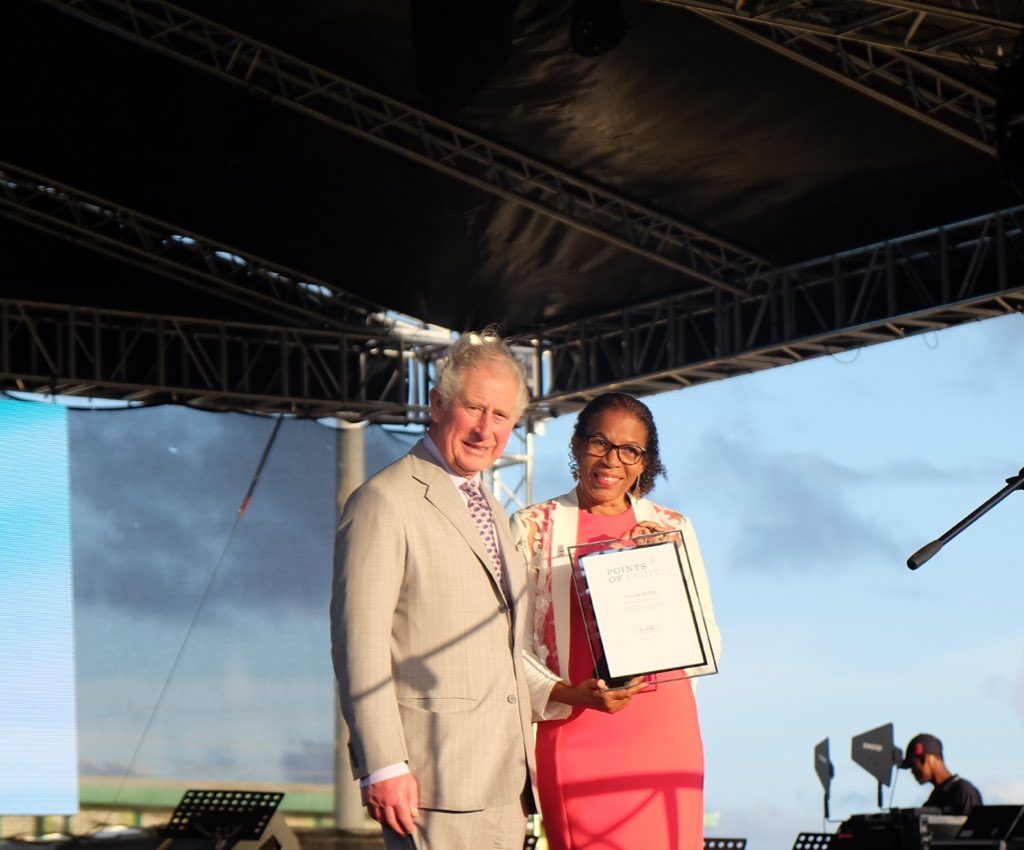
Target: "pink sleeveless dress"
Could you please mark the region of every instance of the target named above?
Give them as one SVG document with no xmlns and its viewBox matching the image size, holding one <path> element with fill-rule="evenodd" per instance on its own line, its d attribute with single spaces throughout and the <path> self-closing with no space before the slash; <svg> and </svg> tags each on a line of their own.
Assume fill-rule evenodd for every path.
<svg viewBox="0 0 1024 850">
<path fill-rule="evenodd" d="M 629 707 L 613 715 L 576 707 L 568 719 L 539 722 L 536 749 L 541 811 L 550 850 L 703 850 L 703 749 L 695 701 L 690 684 L 682 680 L 657 683 L 633 697 Z M 575 590 L 571 593 L 569 678 L 573 684 L 594 676 L 593 663 Z M 619 537 L 635 525 L 633 509 L 612 517 L 579 511 L 578 544 Z"/>
</svg>

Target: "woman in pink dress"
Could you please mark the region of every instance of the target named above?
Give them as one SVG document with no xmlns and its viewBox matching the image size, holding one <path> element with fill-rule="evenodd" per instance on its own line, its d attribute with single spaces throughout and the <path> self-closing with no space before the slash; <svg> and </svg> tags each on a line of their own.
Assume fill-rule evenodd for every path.
<svg viewBox="0 0 1024 850">
<path fill-rule="evenodd" d="M 569 547 L 588 542 L 675 530 L 681 531 L 716 659 L 720 650 L 706 575 L 693 529 L 685 516 L 644 499 L 663 468 L 659 455 L 657 431 L 647 406 L 623 393 L 606 393 L 592 400 L 578 416 L 571 442 L 571 472 L 578 483 L 572 492 L 518 512 L 513 521 L 520 549 L 528 561 L 532 595 L 533 657 L 528 661 L 546 667 L 562 679 L 545 694 L 534 694 L 544 716 L 538 725 L 536 752 L 541 811 L 550 850 L 701 850 L 703 843 L 703 748 L 691 679 L 684 679 L 611 690 L 596 676 L 580 606 L 572 585 Z"/>
</svg>

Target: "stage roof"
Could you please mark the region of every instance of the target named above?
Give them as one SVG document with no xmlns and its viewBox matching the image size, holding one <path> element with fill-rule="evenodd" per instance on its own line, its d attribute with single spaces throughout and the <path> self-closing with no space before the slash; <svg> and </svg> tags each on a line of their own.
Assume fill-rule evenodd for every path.
<svg viewBox="0 0 1024 850">
<path fill-rule="evenodd" d="M 714 285 L 761 268 L 778 268 L 991 213 L 1020 202 L 1001 172 L 993 130 L 998 64 L 1021 31 L 1018 4 L 993 4 L 991 14 L 1006 21 L 972 44 L 967 22 L 933 13 L 959 3 L 851 3 L 844 6 L 889 10 L 889 26 L 903 25 L 907 46 L 940 25 L 961 39 L 949 71 L 969 90 L 984 93 L 989 112 L 979 138 L 943 131 L 941 103 L 918 113 L 869 95 L 867 88 L 886 76 L 886 64 L 860 72 L 859 90 L 762 42 L 771 32 L 740 16 L 770 7 L 806 13 L 804 44 L 835 4 L 806 2 L 778 4 L 622 2 L 622 40 L 598 56 L 581 56 L 571 41 L 572 15 L 619 5 L 605 2 L 433 2 L 282 0 L 187 0 L 174 7 L 155 2 L 14 0 L 6 10 L 1 161 L 307 275 L 381 307 L 457 331 L 499 321 L 509 333 L 530 333 Z M 568 176 L 672 225 L 695 229 L 728 255 L 715 266 L 691 265 L 679 252 L 663 260 L 656 227 L 640 250 L 597 221 L 609 202 L 580 217 L 575 201 L 528 194 L 506 174 L 452 175 L 465 151 L 429 156 L 375 128 L 375 138 L 326 119 L 312 89 L 283 105 L 277 93 L 221 77 L 154 44 L 132 43 L 121 30 L 73 15 L 119 5 L 125 18 L 175 9 L 200 16 L 417 111 L 481 138 L 482 159 L 491 144 L 552 169 L 556 183 Z M 0 294 L 4 298 L 241 321 L 266 321 L 269 314 L 26 226 L 11 215 L 0 226 L 4 257 Z M 945 69 L 934 31 L 912 60 Z M 856 33 L 880 43 L 864 23 L 838 51 L 861 49 Z"/>
</svg>

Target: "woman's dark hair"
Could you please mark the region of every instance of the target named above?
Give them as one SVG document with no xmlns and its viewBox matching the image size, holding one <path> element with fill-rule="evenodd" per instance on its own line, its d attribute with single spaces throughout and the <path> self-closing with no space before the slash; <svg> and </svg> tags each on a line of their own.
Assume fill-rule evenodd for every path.
<svg viewBox="0 0 1024 850">
<path fill-rule="evenodd" d="M 650 409 L 642 402 L 626 393 L 611 392 L 600 395 L 590 401 L 579 413 L 576 420 L 570 444 L 570 470 L 574 479 L 578 479 L 579 465 L 575 450 L 576 445 L 582 446 L 591 433 L 590 424 L 594 417 L 606 412 L 619 411 L 632 415 L 644 425 L 647 436 L 644 461 L 645 465 L 632 490 L 630 495 L 643 496 L 653 490 L 655 478 L 660 475 L 667 478 L 667 474 L 662 463 L 659 451 L 658 433 Z"/>
</svg>

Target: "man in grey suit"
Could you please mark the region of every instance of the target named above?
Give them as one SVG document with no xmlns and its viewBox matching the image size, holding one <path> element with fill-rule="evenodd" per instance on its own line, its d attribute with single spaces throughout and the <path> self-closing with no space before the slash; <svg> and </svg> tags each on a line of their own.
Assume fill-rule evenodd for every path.
<svg viewBox="0 0 1024 850">
<path fill-rule="evenodd" d="M 543 706 L 555 678 L 536 667 L 524 668 L 521 651 L 527 626 L 524 566 L 510 539 L 507 516 L 492 494 L 480 489 L 480 473 L 498 460 L 527 401 L 522 368 L 496 334 L 485 331 L 483 335 L 466 334 L 451 347 L 440 381 L 430 394 L 431 424 L 425 437 L 408 454 L 370 479 L 349 497 L 337 530 L 331 619 L 332 651 L 342 710 L 350 732 L 350 759 L 370 815 L 381 823 L 388 848 L 416 846 L 423 850 L 521 850 L 527 811 L 532 810 L 533 744 L 530 701 Z"/>
</svg>

